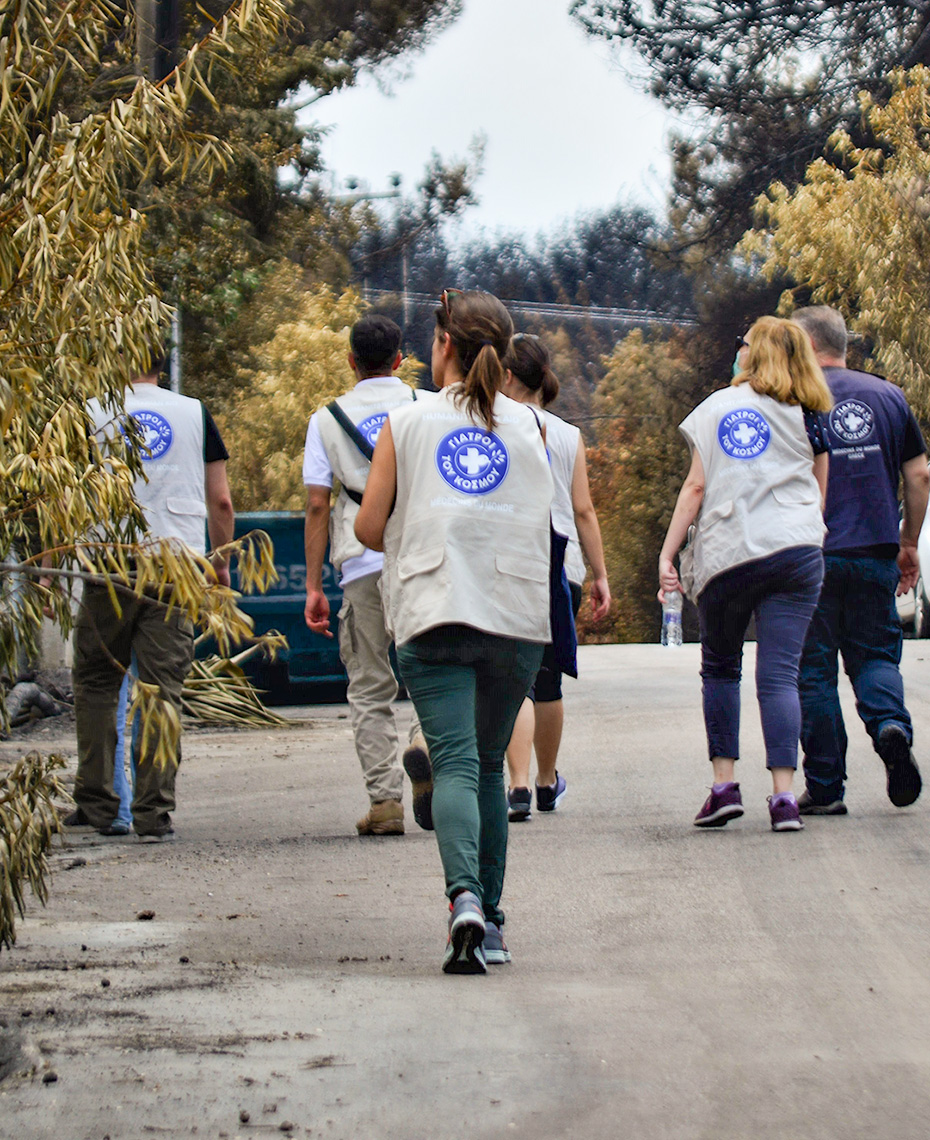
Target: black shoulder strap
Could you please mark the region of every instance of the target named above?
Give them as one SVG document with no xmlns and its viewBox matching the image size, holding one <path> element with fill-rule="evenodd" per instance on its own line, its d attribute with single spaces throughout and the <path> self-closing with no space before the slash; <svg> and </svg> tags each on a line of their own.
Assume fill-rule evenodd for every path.
<svg viewBox="0 0 930 1140">
<path fill-rule="evenodd" d="M 373 448 L 366 438 L 360 433 L 357 427 L 341 408 L 335 400 L 326 406 L 326 407 L 366 459 L 370 462 L 373 455 Z"/>
</svg>

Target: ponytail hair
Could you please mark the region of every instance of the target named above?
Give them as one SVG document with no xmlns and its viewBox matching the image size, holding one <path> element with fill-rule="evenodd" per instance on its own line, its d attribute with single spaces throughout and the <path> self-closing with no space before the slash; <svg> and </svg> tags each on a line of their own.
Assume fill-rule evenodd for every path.
<svg viewBox="0 0 930 1140">
<path fill-rule="evenodd" d="M 534 393 L 539 392 L 541 405 L 545 407 L 554 401 L 559 392 L 559 382 L 551 367 L 551 357 L 548 349 L 538 336 L 520 333 L 513 336 L 510 346 L 502 360 L 502 365 L 529 391 Z"/>
<path fill-rule="evenodd" d="M 477 291 L 465 292 L 447 290 L 442 293 L 441 305 L 436 311 L 437 328 L 450 339 L 464 377 L 461 393 L 456 400 L 463 402 L 467 413 L 472 420 L 483 423 L 489 432 L 495 425 L 493 408 L 495 398 L 505 379 L 501 358 L 506 354 L 513 334 L 512 320 L 504 305 L 491 294 Z"/>
</svg>

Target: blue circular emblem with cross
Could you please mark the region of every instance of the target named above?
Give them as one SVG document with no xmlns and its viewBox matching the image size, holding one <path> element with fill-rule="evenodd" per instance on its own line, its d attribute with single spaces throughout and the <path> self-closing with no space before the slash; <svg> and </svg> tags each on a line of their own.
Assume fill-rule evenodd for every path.
<svg viewBox="0 0 930 1140">
<path fill-rule="evenodd" d="M 771 429 L 762 414 L 752 409 L 745 408 L 732 411 L 722 418 L 718 426 L 717 436 L 721 448 L 729 457 L 742 460 L 752 460 L 761 455 L 768 447 L 771 437 Z"/>
<path fill-rule="evenodd" d="M 173 433 L 170 423 L 158 412 L 147 410 L 134 411 L 131 415 L 142 435 L 142 448 L 140 452 L 143 461 L 147 462 L 161 458 L 171 447 L 173 440 Z"/>
<path fill-rule="evenodd" d="M 874 414 L 869 405 L 858 399 L 850 398 L 839 403 L 830 412 L 830 426 L 834 432 L 844 443 L 860 443 L 871 435 L 874 424 Z"/>
<path fill-rule="evenodd" d="M 437 447 L 435 455 L 436 466 L 443 479 L 455 490 L 472 495 L 483 495 L 495 490 L 503 481 L 509 468 L 509 457 L 504 443 L 493 433 L 470 427 L 456 430 L 444 436 Z"/>
<path fill-rule="evenodd" d="M 357 426 L 359 431 L 373 448 L 382 428 L 388 417 L 388 412 L 379 412 L 362 421 Z"/>
</svg>

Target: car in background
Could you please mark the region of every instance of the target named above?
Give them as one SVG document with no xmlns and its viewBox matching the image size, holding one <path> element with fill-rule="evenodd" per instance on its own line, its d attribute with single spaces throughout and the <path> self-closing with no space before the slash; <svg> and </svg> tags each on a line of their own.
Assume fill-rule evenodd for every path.
<svg viewBox="0 0 930 1140">
<path fill-rule="evenodd" d="M 930 595 L 927 590 L 930 585 L 930 505 L 918 539 L 918 553 L 920 565 L 920 575 L 915 587 L 897 598 L 897 611 L 903 627 L 911 632 L 915 638 L 930 638 Z"/>
</svg>

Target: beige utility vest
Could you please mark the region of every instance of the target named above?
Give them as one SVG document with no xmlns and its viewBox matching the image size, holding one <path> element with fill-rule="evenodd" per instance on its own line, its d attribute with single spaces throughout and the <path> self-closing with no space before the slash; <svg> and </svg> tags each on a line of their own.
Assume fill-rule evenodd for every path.
<svg viewBox="0 0 930 1140">
<path fill-rule="evenodd" d="M 552 520 L 555 530 L 568 537 L 564 563 L 568 581 L 582 585 L 587 574 L 579 542 L 572 500 L 572 485 L 580 432 L 578 428 L 550 412 L 544 411 L 544 421 L 546 425 L 546 444 L 550 459 L 555 488 L 552 507 Z"/>
<path fill-rule="evenodd" d="M 432 398 L 392 412 L 389 418 L 397 457 L 397 500 L 384 533 L 385 560 L 381 583 L 387 626 L 399 646 L 433 627 L 458 623 L 490 633 L 538 643 L 549 642 L 550 508 L 554 486 L 536 415 L 527 407 L 498 393 L 494 404 L 495 427 L 492 433 L 472 421 L 454 399 L 461 386 L 453 385 Z"/>
<path fill-rule="evenodd" d="M 822 546 L 825 532 L 819 488 L 813 473 L 813 452 L 804 423 L 802 409 L 754 392 L 747 383 L 712 393 L 679 426 L 690 446 L 698 451 L 705 471 L 705 492 L 693 542 L 695 580 L 691 596 L 697 597 L 711 578 L 738 565 L 774 554 L 781 550 L 804 545 Z"/>
<path fill-rule="evenodd" d="M 142 432 L 145 448 L 141 454 L 144 476 L 136 480 L 134 488 L 135 497 L 143 509 L 149 534 L 154 537 L 173 538 L 181 540 L 198 553 L 205 553 L 205 527 L 207 512 L 205 500 L 204 411 L 201 402 L 149 383 L 137 383 L 125 391 L 125 411 L 135 419 Z M 95 399 L 87 405 L 99 433 L 112 434 L 112 418 Z"/>
<path fill-rule="evenodd" d="M 317 420 L 321 439 L 334 474 L 341 485 L 330 519 L 330 560 L 338 571 L 347 559 L 363 556 L 366 549 L 354 536 L 354 523 L 359 507 L 345 492 L 346 486 L 360 494 L 364 492 L 370 467 L 369 462 L 325 406 L 320 410 Z M 415 392 L 404 384 L 386 379 L 382 382 L 371 380 L 339 397 L 336 402 L 373 446 L 389 412 L 412 401 Z"/>
</svg>

